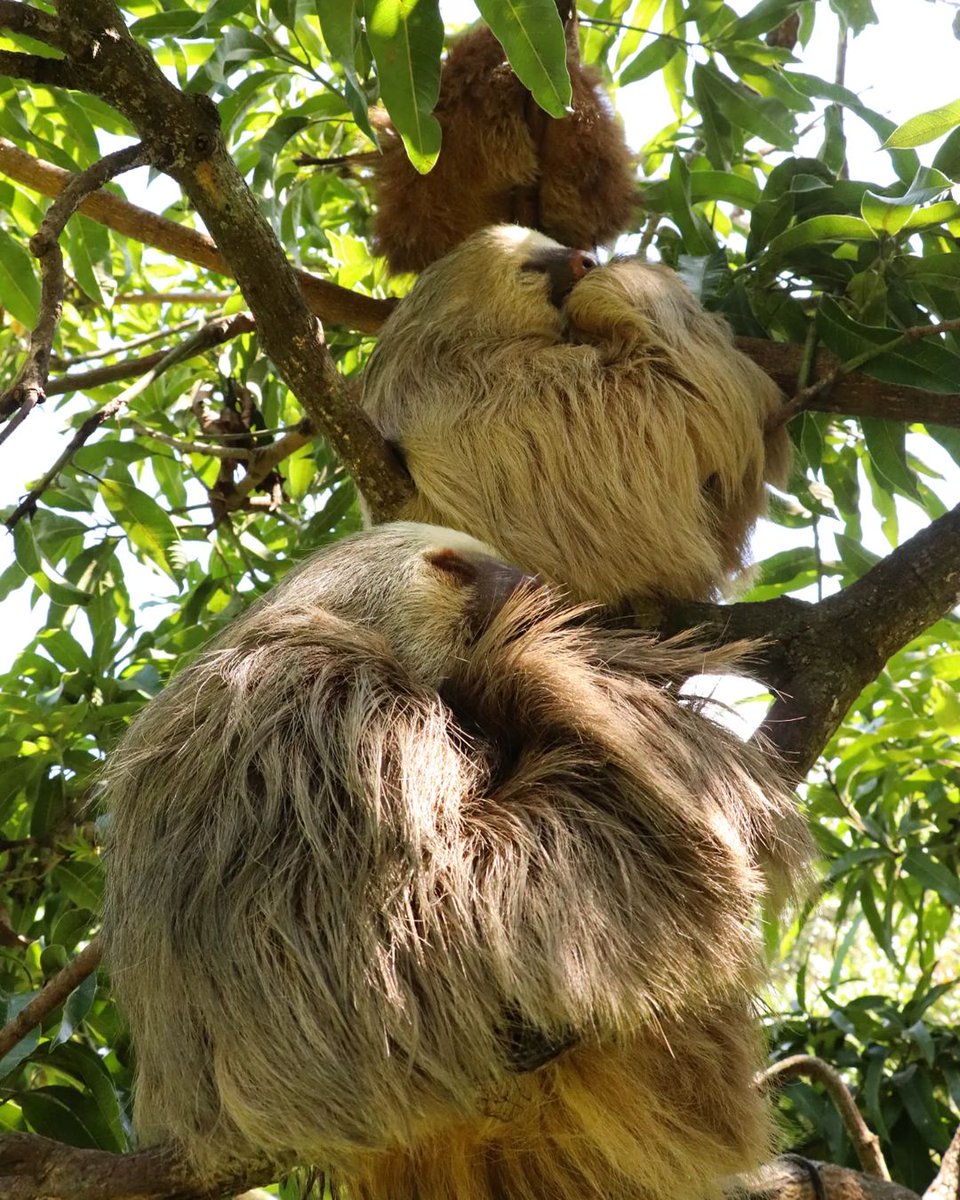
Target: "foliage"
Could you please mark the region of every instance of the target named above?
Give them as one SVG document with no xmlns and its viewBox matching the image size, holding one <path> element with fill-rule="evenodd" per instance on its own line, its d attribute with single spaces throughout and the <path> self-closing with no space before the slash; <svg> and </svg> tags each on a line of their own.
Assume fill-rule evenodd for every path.
<svg viewBox="0 0 960 1200">
<path fill-rule="evenodd" d="M 304 554 L 360 524 L 354 488 L 321 441 L 281 461 L 283 503 L 238 510 L 211 528 L 207 500 L 221 464 L 199 450 L 198 401 L 220 413 L 240 389 L 255 400 L 262 445 L 303 416 L 249 334 L 160 375 L 76 454 L 12 538 L 13 557 L 0 576 L 0 597 L 30 595 L 43 625 L 0 681 L 0 1007 L 11 1017 L 96 929 L 99 889 L 97 770 L 126 721 L 219 626 Z M 740 13 L 721 0 L 582 0 L 581 51 L 614 92 L 659 74 L 674 116 L 638 150 L 644 224 L 651 247 L 742 334 L 823 346 L 848 359 L 912 326 L 960 318 L 960 212 L 950 188 L 960 177 L 960 114 L 955 103 L 895 126 L 843 86 L 803 70 L 803 46 L 816 22 L 840 21 L 852 36 L 875 19 L 870 0 L 765 0 Z M 855 705 L 808 786 L 809 807 L 826 865 L 817 899 L 782 935 L 789 966 L 772 1021 L 775 1055 L 810 1049 L 847 1072 L 900 1180 L 922 1188 L 960 1115 L 960 1019 L 950 1003 L 960 901 L 960 629 L 949 617 L 893 660 Z M 363 167 L 317 170 L 297 165 L 301 153 L 325 158 L 372 150 L 368 105 L 381 94 L 416 166 L 427 170 L 441 147 L 432 110 L 439 76 L 440 20 L 432 0 L 161 0 L 125 4 L 133 31 L 180 86 L 218 101 L 225 138 L 289 256 L 322 277 L 374 296 L 403 289 L 368 251 L 369 196 Z M 958 431 L 805 413 L 794 425 L 798 464 L 789 490 L 774 501 L 776 532 L 750 598 L 822 593 L 858 577 L 874 560 L 877 537 L 895 546 L 902 522 L 941 514 L 934 462 L 960 461 Z M 55 364 L 75 370 L 173 345 L 216 310 L 239 311 L 241 299 L 220 300 L 223 279 L 75 216 L 62 239 L 69 281 Z M 131 1056 L 102 973 L 0 1063 L 0 1128 L 29 1129 L 78 1144 L 117 1149 L 127 1145 Z M 0 135 L 60 167 L 83 169 L 133 131 L 102 103 L 78 92 L 9 88 L 0 112 Z M 23 232 L 36 230 L 47 202 L 0 175 L 1 387 L 13 378 L 40 291 Z M 480 7 L 544 109 L 557 114 L 570 97 L 554 0 L 484 0 Z M 908 342 L 866 364 L 876 378 L 949 393 L 959 390 L 960 343 L 954 333 Z M 806 1084 L 792 1084 L 783 1099 L 793 1138 L 810 1152 L 848 1163 L 852 1153 L 826 1100 Z M 12 437 L 7 453 L 58 418 L 71 429 L 125 386 L 113 382 L 51 400 Z M 886 149 L 890 176 L 870 182 L 847 177 L 844 140 L 851 123 L 862 123 Z M 372 342 L 348 330 L 329 330 L 331 349 L 343 372 L 357 373 Z M 798 16 L 800 40 L 792 51 L 767 34 Z M 42 54 L 37 44 L 11 35 L 6 45 Z M 810 124 L 823 135 L 816 153 L 801 132 Z M 178 199 L 166 214 L 184 224 L 192 219 Z M 923 160 L 913 148 L 948 134 Z"/>
</svg>

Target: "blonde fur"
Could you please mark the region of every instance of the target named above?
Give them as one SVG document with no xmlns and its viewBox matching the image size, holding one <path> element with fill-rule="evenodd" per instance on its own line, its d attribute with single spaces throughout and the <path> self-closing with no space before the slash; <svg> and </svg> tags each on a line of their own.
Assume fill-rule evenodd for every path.
<svg viewBox="0 0 960 1200">
<path fill-rule="evenodd" d="M 444 63 L 435 115 L 442 129 L 442 149 L 434 169 L 423 176 L 411 165 L 401 141 L 384 115 L 380 123 L 382 154 L 373 167 L 376 204 L 373 226 L 377 251 L 385 255 L 392 271 L 419 271 L 454 248 L 477 229 L 502 221 L 532 220 L 550 236 L 584 249 L 609 242 L 630 225 L 636 187 L 629 151 L 596 72 L 581 67 L 575 56 L 567 56 L 573 92 L 570 113 L 558 121 L 541 112 L 508 64 L 499 42 L 485 25 L 475 27 L 454 41 Z M 523 214 L 532 197 L 535 214 Z"/>
<path fill-rule="evenodd" d="M 617 603 L 654 595 L 693 599 L 709 598 L 744 566 L 746 537 L 765 506 L 764 480 L 782 481 L 789 461 L 789 441 L 783 429 L 764 437 L 764 423 L 780 402 L 779 390 L 763 371 L 735 349 L 725 322 L 705 312 L 671 270 L 636 260 L 618 260 L 585 274 L 559 308 L 552 304 L 544 275 L 529 266 L 557 244 L 532 231 L 505 225 L 480 232 L 426 271 L 383 328 L 365 377 L 364 405 L 386 436 L 400 447 L 419 491 L 401 516 L 459 528 L 495 546 L 505 559 L 562 583 L 578 598 Z"/>
<path fill-rule="evenodd" d="M 555 1200 L 707 1196 L 717 1176 L 756 1164 L 767 1147 L 767 1113 L 750 1080 L 761 1059 L 749 1002 L 758 977 L 754 906 L 770 880 L 792 875 L 805 855 L 805 837 L 790 797 L 760 755 L 676 696 L 691 673 L 736 670 L 739 654 L 590 625 L 464 534 L 400 523 L 348 538 L 310 559 L 239 620 L 145 709 L 108 762 L 107 790 L 112 816 L 104 929 L 112 978 L 132 1031 L 137 1061 L 135 1124 L 142 1141 L 176 1141 L 202 1174 L 264 1156 L 320 1165 L 360 1200 Z M 566 1051 L 532 1073 L 510 1064 L 510 1032 L 516 1024 Z"/>
</svg>

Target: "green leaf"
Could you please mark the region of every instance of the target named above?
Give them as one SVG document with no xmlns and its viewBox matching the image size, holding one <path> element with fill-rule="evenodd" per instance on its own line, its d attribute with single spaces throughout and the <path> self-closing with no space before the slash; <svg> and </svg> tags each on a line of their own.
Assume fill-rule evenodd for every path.
<svg viewBox="0 0 960 1200">
<path fill-rule="evenodd" d="M 737 20 L 724 31 L 724 37 L 734 40 L 748 40 L 777 27 L 793 12 L 800 6 L 801 0 L 762 0 L 752 10 Z"/>
<path fill-rule="evenodd" d="M 501 44 L 515 73 L 542 109 L 555 118 L 564 118 L 570 107 L 572 92 L 566 61 L 566 47 L 564 31 L 555 0 L 476 0 L 479 11 Z"/>
<path fill-rule="evenodd" d="M 623 87 L 643 79 L 660 70 L 676 55 L 681 46 L 676 40 L 664 37 L 656 37 L 654 41 L 645 47 L 625 65 L 618 79 L 618 87 Z"/>
<path fill-rule="evenodd" d="M 110 1149 L 121 1152 L 128 1148 L 121 1105 L 114 1082 L 101 1057 L 88 1046 L 77 1042 L 57 1046 L 49 1051 L 46 1062 L 59 1071 L 67 1074 L 81 1082 L 87 1087 L 113 1136 L 114 1145 Z"/>
<path fill-rule="evenodd" d="M 856 36 L 863 31 L 867 24 L 878 23 L 878 19 L 872 5 L 871 0 L 830 0 L 830 6 L 841 18 L 843 22 Z"/>
<path fill-rule="evenodd" d="M 69 995 L 65 1001 L 60 1026 L 53 1040 L 55 1046 L 67 1041 L 82 1022 L 91 1008 L 97 993 L 97 975 L 95 970 L 83 980 Z"/>
<path fill-rule="evenodd" d="M 877 471 L 891 487 L 920 504 L 921 498 L 918 490 L 916 476 L 907 463 L 905 443 L 906 428 L 902 423 L 864 416 L 861 421 L 867 449 Z"/>
<path fill-rule="evenodd" d="M 796 250 L 830 241 L 841 241 L 854 240 L 871 241 L 875 236 L 867 222 L 859 218 L 841 215 L 825 215 L 811 218 L 796 225 L 775 237 L 769 244 L 767 255 L 768 261 L 784 256 Z"/>
<path fill-rule="evenodd" d="M 98 863 L 76 859 L 70 859 L 59 864 L 52 873 L 52 879 L 55 886 L 63 890 L 74 904 L 81 908 L 99 911 L 103 889 L 103 879 L 102 870 Z"/>
<path fill-rule="evenodd" d="M 794 119 L 782 103 L 769 97 L 761 96 L 743 84 L 724 75 L 711 62 L 702 66 L 704 85 L 726 119 L 743 130 L 761 138 L 781 149 L 791 150 L 795 143 Z"/>
<path fill-rule="evenodd" d="M 884 143 L 884 147 L 910 148 L 925 144 L 942 136 L 960 125 L 960 99 L 940 107 L 920 114 L 910 119 L 894 129 Z"/>
<path fill-rule="evenodd" d="M 147 494 L 131 484 L 112 479 L 103 479 L 100 484 L 99 492 L 106 506 L 127 534 L 132 543 L 174 580 L 179 577 L 168 553 L 169 547 L 179 539 L 175 526 L 163 508 Z"/>
<path fill-rule="evenodd" d="M 941 171 L 954 181 L 960 181 L 960 126 L 944 139 L 933 160 L 932 166 Z"/>
<path fill-rule="evenodd" d="M 435 0 L 362 0 L 367 36 L 377 67 L 383 101 L 403 142 L 412 165 L 423 174 L 432 168 L 440 152 L 441 132 L 440 125 L 432 114 L 438 98 L 440 81 L 440 59 L 443 43 L 443 26 Z"/>
<path fill-rule="evenodd" d="M 894 235 L 907 225 L 918 206 L 931 200 L 951 188 L 951 180 L 940 171 L 922 166 L 903 195 L 898 197 L 878 194 L 869 190 L 865 191 L 861 203 L 861 214 L 872 229 Z"/>
<path fill-rule="evenodd" d="M 903 869 L 925 887 L 937 893 L 945 903 L 953 907 L 960 907 L 960 881 L 955 872 L 950 870 L 932 858 L 924 848 L 918 847 L 908 851 L 903 860 Z"/>
<path fill-rule="evenodd" d="M 331 54 L 342 68 L 346 82 L 346 96 L 356 123 L 375 144 L 379 144 L 377 136 L 370 123 L 368 114 L 369 102 L 358 76 L 356 66 L 357 48 L 361 34 L 359 0 L 316 0 L 316 10 L 324 40 Z"/>
<path fill-rule="evenodd" d="M 24 326 L 32 328 L 36 320 L 40 301 L 40 285 L 33 259 L 22 240 L 15 239 L 0 226 L 0 305 L 5 308 Z"/>
<path fill-rule="evenodd" d="M 33 1026 L 0 1060 L 0 1081 L 13 1072 L 19 1064 L 33 1052 L 39 1043 L 40 1033 L 40 1026 Z M 12 1020 L 35 996 L 31 993 L 20 993 L 9 998 L 7 1003 L 4 1024 Z M 0 993 L 0 1000 L 4 999 Z"/>
</svg>

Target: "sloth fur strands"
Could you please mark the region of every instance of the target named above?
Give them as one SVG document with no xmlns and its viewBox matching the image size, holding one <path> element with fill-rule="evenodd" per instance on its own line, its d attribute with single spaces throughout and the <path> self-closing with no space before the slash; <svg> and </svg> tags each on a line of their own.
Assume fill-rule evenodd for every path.
<svg viewBox="0 0 960 1200">
<path fill-rule="evenodd" d="M 573 91 L 570 114 L 558 121 L 541 112 L 507 62 L 502 47 L 488 28 L 479 25 L 453 42 L 443 66 L 436 116 L 442 130 L 442 149 L 433 170 L 423 176 L 411 164 L 401 141 L 387 121 L 381 122 L 382 153 L 373 163 L 373 186 L 377 204 L 373 225 L 377 253 L 385 254 L 392 272 L 418 271 L 450 251 L 472 233 L 491 224 L 519 219 L 534 223 L 562 243 L 590 247 L 610 242 L 630 225 L 636 186 L 628 148 L 596 72 L 582 68 L 574 57 L 567 58 Z M 536 212 L 525 215 L 517 209 L 525 189 L 535 195 Z"/>
<path fill-rule="evenodd" d="M 532 231 L 505 225 L 480 232 L 426 271 L 384 326 L 366 374 L 364 405 L 386 437 L 399 446 L 419 491 L 401 516 L 461 529 L 495 546 L 505 559 L 565 585 L 573 597 L 615 604 L 657 595 L 687 599 L 710 599 L 743 565 L 748 532 L 765 507 L 764 480 L 783 481 L 789 458 L 789 438 L 783 428 L 765 437 L 764 424 L 781 403 L 778 388 L 762 370 L 735 349 L 726 323 L 703 310 L 676 275 L 664 267 L 625 259 L 583 273 L 582 258 Z M 565 297 L 554 289 L 565 255 L 573 265 Z"/>
<path fill-rule="evenodd" d="M 398 523 L 346 539 L 307 561 L 238 621 L 146 708 L 108 763 L 107 786 L 112 809 L 105 930 L 112 979 L 130 1023 L 137 1059 L 135 1124 L 142 1141 L 173 1140 L 203 1173 L 261 1156 L 316 1164 L 368 1200 L 538 1200 L 572 1194 L 597 1198 L 707 1195 L 716 1177 L 754 1164 L 767 1148 L 766 1109 L 750 1082 L 760 1060 L 748 998 L 758 978 L 754 908 L 766 875 L 790 876 L 804 856 L 804 835 L 789 796 L 757 752 L 676 698 L 676 687 L 693 673 L 734 669 L 737 654 L 592 627 L 474 540 L 448 530 Z M 518 1022 L 558 1048 L 546 1066 L 526 1073 L 510 1060 L 510 1025 Z"/>
</svg>

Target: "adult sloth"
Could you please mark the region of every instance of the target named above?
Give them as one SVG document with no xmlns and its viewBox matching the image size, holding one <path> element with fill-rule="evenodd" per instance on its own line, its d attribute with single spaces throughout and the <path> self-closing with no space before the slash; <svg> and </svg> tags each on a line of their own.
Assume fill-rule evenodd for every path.
<svg viewBox="0 0 960 1200">
<path fill-rule="evenodd" d="M 747 535 L 765 506 L 764 480 L 783 481 L 790 456 L 785 429 L 765 436 L 764 426 L 781 401 L 777 387 L 763 371 L 734 348 L 728 326 L 703 310 L 671 270 L 637 260 L 616 260 L 603 267 L 533 231 L 500 225 L 475 235 L 426 271 L 384 326 L 365 378 L 364 405 L 386 437 L 399 447 L 419 491 L 401 516 L 456 527 L 493 545 L 510 561 L 562 583 L 575 597 L 617 604 L 655 595 L 688 599 L 708 599 L 743 565 Z"/>
<path fill-rule="evenodd" d="M 756 903 L 767 883 L 791 875 L 804 855 L 804 836 L 789 797 L 759 754 L 677 697 L 677 685 L 694 672 L 730 670 L 737 655 L 595 626 L 474 540 L 444 529 L 397 523 L 349 538 L 311 558 L 246 614 L 148 706 L 109 760 L 107 782 L 112 813 L 105 926 L 111 976 L 130 1023 L 137 1059 L 135 1124 L 142 1141 L 173 1140 L 205 1175 L 257 1158 L 317 1164 L 357 1195 L 382 1200 L 706 1195 L 717 1176 L 753 1165 L 768 1145 L 765 1106 L 751 1084 L 760 1058 L 749 1001 L 757 979 Z"/>
</svg>

